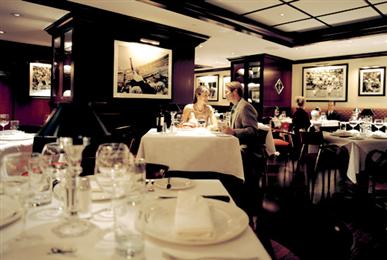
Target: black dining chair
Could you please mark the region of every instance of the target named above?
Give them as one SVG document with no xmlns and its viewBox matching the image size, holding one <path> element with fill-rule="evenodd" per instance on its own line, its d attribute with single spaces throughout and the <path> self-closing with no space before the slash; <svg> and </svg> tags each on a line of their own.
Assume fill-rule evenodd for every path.
<svg viewBox="0 0 387 260">
<path fill-rule="evenodd" d="M 300 131 L 301 149 L 296 169 L 296 173 L 300 173 L 303 166 L 304 170 L 304 175 L 310 196 L 310 200 L 313 201 L 315 192 L 315 185 L 319 173 L 321 173 L 322 187 L 322 199 L 325 195 L 325 178 L 327 177 L 327 198 L 330 194 L 330 183 L 332 170 L 335 178 L 340 165 L 336 164 L 337 159 L 336 158 L 340 151 L 340 146 L 325 143 L 322 132 L 320 131 L 311 132 L 305 131 Z"/>
<path fill-rule="evenodd" d="M 372 199 L 382 198 L 380 199 L 387 199 L 387 150 L 385 151 L 375 149 L 369 152 L 366 157 L 365 164 L 365 169 L 363 172 L 367 180 L 367 191 L 369 190 L 368 187 L 370 187 L 370 192 L 368 193 Z"/>
</svg>

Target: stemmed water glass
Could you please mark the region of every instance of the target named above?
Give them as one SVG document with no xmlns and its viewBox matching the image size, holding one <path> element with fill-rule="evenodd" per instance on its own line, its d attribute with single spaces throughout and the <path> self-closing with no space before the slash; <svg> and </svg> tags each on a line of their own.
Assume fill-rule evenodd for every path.
<svg viewBox="0 0 387 260">
<path fill-rule="evenodd" d="M 377 131 L 377 133 L 381 133 L 383 132 L 379 130 L 383 127 L 383 123 L 384 124 L 382 119 L 375 119 L 374 121 L 374 125 L 377 129 L 376 133 Z"/>
<path fill-rule="evenodd" d="M 177 111 L 172 111 L 170 112 L 171 120 L 171 124 L 170 126 L 171 132 L 174 132 L 175 126 L 175 117 L 177 113 Z"/>
<path fill-rule="evenodd" d="M 2 127 L 2 131 L 4 131 L 4 128 L 7 124 L 8 126 L 9 120 L 9 114 L 0 114 L 0 124 Z"/>
<path fill-rule="evenodd" d="M 31 157 L 31 153 L 9 153 L 3 157 L 2 166 L 3 175 L 1 176 L 3 185 L 4 193 L 10 197 L 16 199 L 20 205 L 21 209 L 22 228 L 21 233 L 19 237 L 23 239 L 26 225 L 26 217 L 28 209 L 28 198 L 33 196 L 33 191 L 30 187 L 29 168 L 29 161 Z"/>
<path fill-rule="evenodd" d="M 42 157 L 44 168 L 44 174 L 49 175 L 53 186 L 61 183 L 61 181 L 64 186 L 65 175 L 68 167 L 68 165 L 63 147 L 59 142 L 54 142 L 50 143 L 46 143 L 42 151 Z M 55 218 L 59 216 L 63 213 L 63 207 L 59 206 L 53 207 L 46 207 L 37 212 L 39 218 Z M 64 204 L 64 196 L 60 196 Z"/>
<path fill-rule="evenodd" d="M 356 131 L 353 129 L 357 126 L 358 122 L 356 118 L 352 117 L 351 118 L 349 121 L 349 125 L 350 125 L 352 129 L 351 128 L 351 132 L 352 132 Z"/>
<path fill-rule="evenodd" d="M 84 149 L 90 142 L 90 138 L 84 137 L 81 139 L 75 139 L 68 137 L 63 137 L 59 139 L 59 142 L 63 147 L 68 165 L 66 176 L 66 193 L 67 201 L 66 199 L 67 219 L 62 223 L 61 223 L 53 229 L 54 232 L 63 237 L 72 237 L 79 236 L 85 234 L 89 231 L 92 226 L 90 222 L 84 219 L 80 219 L 78 215 L 76 197 L 76 179 L 78 175 L 82 172 L 81 162 L 82 158 L 82 153 Z"/>
<path fill-rule="evenodd" d="M 129 159 L 130 153 L 128 148 L 126 144 L 122 143 L 104 143 L 99 146 L 96 153 L 95 174 L 97 182 L 106 193 L 110 194 L 111 202 L 110 208 L 105 210 L 103 216 L 106 218 L 113 218 L 114 214 L 112 207 L 113 205 L 113 200 L 123 195 L 126 189 L 125 185 L 129 185 L 129 174 L 128 176 L 127 171 L 129 164 Z"/>
</svg>

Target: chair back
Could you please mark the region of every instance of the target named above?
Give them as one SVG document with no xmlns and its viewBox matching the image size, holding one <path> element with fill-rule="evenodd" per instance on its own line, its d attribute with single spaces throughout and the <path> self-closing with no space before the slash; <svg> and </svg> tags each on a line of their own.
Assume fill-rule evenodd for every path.
<svg viewBox="0 0 387 260">
<path fill-rule="evenodd" d="M 374 177 L 373 180 L 377 179 L 378 181 L 387 182 L 387 153 L 386 151 L 376 150 L 372 150 L 367 154 L 365 164 L 365 168 L 366 172 L 370 177 L 370 175 Z"/>
<path fill-rule="evenodd" d="M 301 131 L 299 132 L 300 136 L 301 144 L 306 145 L 322 145 L 324 142 L 323 134 L 321 131 L 317 132 L 311 132 Z"/>
</svg>

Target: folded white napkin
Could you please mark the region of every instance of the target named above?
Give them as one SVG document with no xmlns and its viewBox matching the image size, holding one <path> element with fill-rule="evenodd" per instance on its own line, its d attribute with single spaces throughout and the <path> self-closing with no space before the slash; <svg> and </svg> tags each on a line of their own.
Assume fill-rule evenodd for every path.
<svg viewBox="0 0 387 260">
<path fill-rule="evenodd" d="M 177 201 L 175 213 L 174 233 L 177 238 L 187 240 L 209 240 L 213 239 L 215 234 L 213 221 L 212 221 L 210 209 L 208 203 L 202 196 L 186 191 L 180 191 L 177 197 Z"/>
</svg>

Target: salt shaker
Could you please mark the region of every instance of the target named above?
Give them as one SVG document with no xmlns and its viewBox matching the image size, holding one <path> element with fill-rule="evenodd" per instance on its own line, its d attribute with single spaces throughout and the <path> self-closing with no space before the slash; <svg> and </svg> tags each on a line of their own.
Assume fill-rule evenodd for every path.
<svg viewBox="0 0 387 260">
<path fill-rule="evenodd" d="M 78 192 L 77 196 L 78 200 L 78 208 L 79 216 L 82 218 L 87 218 L 91 217 L 91 188 L 89 178 L 85 177 L 82 177 L 79 179 Z"/>
</svg>

